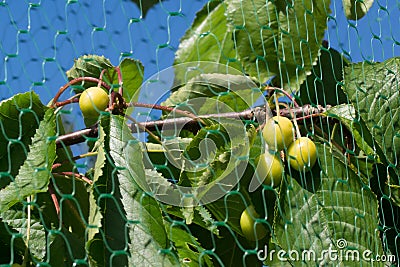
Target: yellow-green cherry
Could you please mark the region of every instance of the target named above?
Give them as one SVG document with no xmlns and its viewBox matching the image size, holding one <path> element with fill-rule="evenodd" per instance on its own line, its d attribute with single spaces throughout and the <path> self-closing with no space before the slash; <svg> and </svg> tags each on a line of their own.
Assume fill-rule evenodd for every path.
<svg viewBox="0 0 400 267">
<path fill-rule="evenodd" d="M 101 111 L 105 111 L 107 107 L 109 102 L 109 98 L 107 92 L 101 88 L 99 87 L 91 87 L 85 90 L 84 90 L 79 99 L 79 105 L 83 115 L 86 118 L 98 118 L 99 115 Z"/>
<path fill-rule="evenodd" d="M 275 116 L 268 120 L 265 125 L 262 132 L 264 140 L 268 145 L 269 149 L 275 151 L 279 151 L 283 149 L 288 147 L 293 141 L 294 137 L 293 132 L 294 134 L 292 122 L 288 118 L 280 116 Z"/>
<path fill-rule="evenodd" d="M 255 210 L 254 206 L 250 205 L 242 212 L 240 219 L 240 226 L 243 234 L 245 238 L 251 241 L 254 241 L 262 239 L 267 235 L 267 230 L 264 225 L 260 223 L 256 223 L 255 219 L 260 217 L 259 216 Z"/>
<path fill-rule="evenodd" d="M 300 171 L 305 168 L 309 169 L 314 166 L 317 158 L 316 146 L 312 140 L 307 137 L 300 137 L 292 143 L 289 147 L 287 151 L 287 159 L 293 169 Z"/>
<path fill-rule="evenodd" d="M 280 184 L 282 179 L 284 168 L 281 160 L 278 156 L 270 154 L 271 153 L 266 152 L 265 154 L 261 154 L 256 160 L 257 164 L 256 171 L 258 178 L 266 185 L 276 187 Z"/>
</svg>

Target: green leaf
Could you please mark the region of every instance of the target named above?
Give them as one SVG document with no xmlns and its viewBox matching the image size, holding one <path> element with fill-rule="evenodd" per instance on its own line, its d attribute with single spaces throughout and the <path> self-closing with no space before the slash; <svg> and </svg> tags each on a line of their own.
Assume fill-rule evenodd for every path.
<svg viewBox="0 0 400 267">
<path fill-rule="evenodd" d="M 214 260 L 215 266 L 226 266 L 245 267 L 249 266 L 256 267 L 263 267 L 262 261 L 257 258 L 256 251 L 263 248 L 259 243 L 258 250 L 254 244 L 250 244 L 246 239 L 237 236 L 232 233 L 227 226 L 225 227 L 220 227 L 221 236 L 222 238 L 213 238 L 212 248 L 216 259 Z"/>
<path fill-rule="evenodd" d="M 179 180 L 179 185 L 196 187 L 206 184 L 210 181 L 215 173 L 204 166 L 208 166 L 214 162 L 221 161 L 219 158 L 220 155 L 224 156 L 229 154 L 228 150 L 230 143 L 229 136 L 224 128 L 217 124 L 213 124 L 213 125 L 202 128 L 196 135 L 181 154 L 182 175 Z M 223 160 L 225 163 L 229 161 Z"/>
<path fill-rule="evenodd" d="M 364 154 L 373 158 L 377 155 L 376 154 L 373 141 L 369 131 L 365 126 L 365 124 L 361 121 L 357 120 L 357 117 L 353 105 L 349 104 L 343 104 L 341 105 L 333 106 L 327 110 L 326 115 L 333 118 L 338 119 L 342 122 L 351 133 L 358 146 L 364 153 Z"/>
<path fill-rule="evenodd" d="M 398 185 L 390 185 L 390 196 L 393 203 L 399 207 L 400 207 L 400 186 Z"/>
<path fill-rule="evenodd" d="M 352 20 L 356 20 L 360 19 L 365 16 L 365 15 L 369 10 L 373 4 L 374 0 L 342 0 L 344 13 L 345 13 L 346 18 Z"/>
<path fill-rule="evenodd" d="M 262 96 L 262 94 L 255 82 L 245 75 L 238 75 L 213 73 L 211 74 L 201 74 L 195 77 L 194 77 L 172 94 L 163 104 L 172 107 L 177 106 L 181 109 L 185 109 L 187 105 L 189 109 L 198 113 L 197 115 L 204 115 L 217 112 L 222 113 L 223 112 L 242 111 L 248 109 Z"/>
<path fill-rule="evenodd" d="M 41 102 L 37 94 L 32 92 L 33 91 L 15 95 L 11 98 L 0 102 L 0 172 L 4 173 L 0 177 L 0 188 L 2 188 L 10 182 L 18 174 L 18 170 L 25 160 L 29 151 L 28 147 L 31 143 L 33 137 L 39 125 L 39 123 L 43 118 L 46 108 Z M 5 172 L 10 175 L 6 177 Z"/>
<path fill-rule="evenodd" d="M 66 263 L 65 262 L 66 255 L 67 249 L 65 246 L 64 239 L 59 235 L 55 235 L 54 240 L 51 244 L 49 248 L 49 253 L 47 256 L 48 261 L 51 266 L 61 266 Z"/>
<path fill-rule="evenodd" d="M 213 266 L 210 256 L 204 253 L 205 250 L 198 241 L 191 233 L 187 226 L 183 224 L 174 224 L 164 221 L 169 239 L 174 243 L 174 247 L 177 252 L 181 266 Z"/>
<path fill-rule="evenodd" d="M 66 73 L 68 79 L 71 80 L 81 77 L 90 77 L 99 78 L 102 71 L 105 70 L 113 70 L 114 67 L 109 60 L 103 56 L 93 55 L 84 55 L 74 60 L 74 65 Z M 92 86 L 96 86 L 98 84 L 94 82 L 90 82 L 84 81 L 86 82 L 81 82 L 80 86 L 74 86 L 75 93 L 79 93 L 88 88 Z M 108 80 L 112 81 L 113 79 Z"/>
<path fill-rule="evenodd" d="M 124 58 L 118 67 L 120 67 L 123 83 L 123 96 L 127 102 L 131 101 L 132 102 L 137 102 L 139 97 L 139 90 L 141 87 L 143 81 L 144 69 L 142 63 L 138 60 L 133 59 L 129 58 Z M 114 79 L 113 83 L 118 85 L 118 79 Z"/>
<path fill-rule="evenodd" d="M 216 219 L 216 221 L 225 222 L 234 233 L 242 234 L 240 226 L 240 218 L 242 213 L 246 208 L 247 206 L 251 204 L 249 195 L 246 191 L 242 190 L 240 191 L 232 190 L 229 195 L 223 198 L 207 204 L 207 208 L 213 215 Z"/>
<path fill-rule="evenodd" d="M 103 128 L 100 124 L 98 127 L 99 137 L 94 147 L 98 148 L 97 149 L 97 156 L 94 168 L 94 172 L 92 180 L 94 184 L 88 189 L 89 197 L 89 210 L 88 223 L 89 225 L 87 231 L 87 243 L 90 243 L 97 233 L 99 233 L 99 229 L 101 228 L 101 221 L 103 217 L 101 213 L 100 208 L 98 205 L 98 198 L 96 198 L 95 190 L 95 186 L 100 177 L 103 175 L 103 168 L 106 163 L 106 156 L 104 147 L 105 137 L 105 133 Z"/>
<path fill-rule="evenodd" d="M 81 77 L 89 77 L 100 78 L 101 71 L 105 70 L 103 76 L 103 80 L 115 88 L 119 87 L 118 75 L 116 70 L 109 60 L 103 56 L 93 55 L 84 55 L 74 61 L 74 64 L 72 68 L 66 72 L 68 79 L 71 80 Z M 139 95 L 138 88 L 139 90 L 143 80 L 144 67 L 141 62 L 137 60 L 129 58 L 124 58 L 121 62 L 119 66 L 122 78 L 124 91 L 123 96 L 126 101 L 137 101 Z M 79 93 L 92 86 L 96 86 L 98 83 L 85 81 L 78 86 L 74 85 L 74 89 L 75 93 Z"/>
<path fill-rule="evenodd" d="M 384 255 L 378 229 L 379 223 L 377 198 L 370 189 L 354 171 L 347 167 L 345 156 L 334 156 L 330 151 L 329 147 L 317 143 L 318 154 L 321 170 L 320 174 L 321 182 L 319 188 L 313 193 L 304 189 L 293 179 L 287 176 L 288 184 L 282 189 L 278 203 L 274 225 L 276 242 L 284 251 L 297 251 L 300 255 L 304 250 L 316 252 L 316 264 L 330 265 L 339 262 L 322 254 L 324 249 L 332 248 L 339 251 L 337 255 L 341 256 L 340 251 L 345 255 L 346 251 L 353 250 L 360 254 L 360 260 L 364 261 L 361 254 L 367 250 L 371 250 L 372 256 Z M 339 261 L 348 266 L 353 264 L 342 257 Z M 347 245 L 340 248 L 340 242 L 344 241 Z M 322 260 L 317 258 L 323 256 Z"/>
<path fill-rule="evenodd" d="M 393 58 L 381 63 L 375 63 L 365 62 L 351 65 L 345 69 L 344 82 L 344 90 L 348 96 L 357 114 L 361 117 L 372 136 L 375 144 L 384 154 L 388 163 L 394 165 L 399 171 L 400 167 L 399 163 L 400 151 L 400 118 L 397 114 L 400 112 L 399 87 L 400 58 Z"/>
<path fill-rule="evenodd" d="M 163 264 L 170 264 L 175 263 L 174 255 L 159 253 L 159 250 L 168 248 L 169 244 L 167 235 L 165 231 L 161 210 L 157 201 L 152 197 L 143 192 L 143 189 L 148 189 L 143 162 L 142 148 L 139 142 L 133 138 L 129 130 L 122 117 L 116 117 L 112 116 L 110 123 L 110 149 L 110 154 L 118 170 L 118 175 L 119 189 L 121 196 L 121 204 L 128 223 L 129 247 L 130 254 L 129 261 L 129 265 L 134 266 L 163 266 Z"/>
<path fill-rule="evenodd" d="M 206 209 L 207 208 L 202 208 L 202 206 L 197 206 L 199 207 L 195 207 L 193 216 L 192 223 L 197 225 L 204 229 L 204 230 L 212 232 L 214 235 L 219 236 L 219 233 L 217 228 L 212 225 L 215 221 L 210 215 Z M 179 218 L 183 220 L 181 221 L 186 223 L 186 219 L 182 212 L 182 210 L 180 207 L 167 205 L 169 206 L 164 206 L 165 212 L 176 217 L 169 218 L 171 221 L 171 219 L 178 220 L 175 218 Z"/>
<path fill-rule="evenodd" d="M 206 61 L 223 64 L 242 71 L 241 63 L 237 61 L 234 49 L 234 43 L 232 39 L 232 33 L 228 30 L 226 18 L 224 15 L 226 6 L 222 1 L 210 1 L 204 6 L 202 10 L 198 12 L 192 26 L 185 34 L 181 40 L 176 55 L 174 65 L 187 62 L 193 62 Z M 189 73 L 185 70 L 176 67 L 175 80 L 182 82 L 187 81 L 186 75 Z M 202 66 L 201 70 L 204 72 L 214 72 L 215 68 L 218 67 L 216 63 Z"/>
<path fill-rule="evenodd" d="M 174 185 L 166 179 L 158 172 L 154 170 L 150 169 L 145 169 L 145 175 L 149 190 L 150 194 L 156 199 L 164 203 L 174 203 L 179 204 L 184 196 L 184 194 L 174 187 Z"/>
<path fill-rule="evenodd" d="M 244 187 L 238 188 L 238 184 L 244 176 L 253 175 L 246 172 L 247 161 L 245 159 L 248 155 L 247 138 L 244 126 L 236 123 L 236 121 L 224 121 L 219 125 L 213 125 L 208 127 L 202 128 L 192 141 L 187 147 L 182 155 L 184 169 L 180 178 L 179 186 L 191 186 L 195 201 L 199 201 L 206 204 L 206 207 L 218 221 L 226 222 L 234 232 L 242 233 L 238 226 L 241 213 L 246 207 L 246 203 L 250 203 L 250 198 Z M 195 213 L 194 207 L 184 207 L 182 212 L 186 220 L 190 222 Z"/>
<path fill-rule="evenodd" d="M 343 143 L 345 138 L 349 138 L 349 142 L 357 144 L 358 148 L 353 149 L 353 153 L 350 154 L 350 159 L 349 166 L 358 172 L 364 174 L 360 177 L 366 179 L 362 181 L 368 184 L 370 179 L 371 179 L 372 169 L 375 163 L 379 162 L 378 154 L 375 148 L 375 144 L 369 131 L 362 120 L 357 119 L 353 105 L 349 104 L 343 104 L 341 105 L 334 106 L 328 109 L 325 114 L 329 117 L 336 119 L 340 121 L 338 125 L 340 128 L 343 124 L 350 132 L 352 136 L 344 136 L 338 137 Z M 337 133 L 342 132 L 344 131 L 337 131 Z"/>
<path fill-rule="evenodd" d="M 299 95 L 302 104 L 324 105 L 336 105 L 348 102 L 346 96 L 341 88 L 343 77 L 343 68 L 349 64 L 346 58 L 337 51 L 331 48 L 327 49 L 321 49 L 321 53 L 318 57 L 317 65 L 312 67 L 312 73 L 308 75 L 305 81 L 300 88 Z"/>
<path fill-rule="evenodd" d="M 32 143 L 29 147 L 29 152 L 26 159 L 14 181 L 0 191 L 0 212 L 4 212 L 6 211 L 15 204 L 21 201 L 24 201 L 27 196 L 47 191 L 49 182 L 51 177 L 51 169 L 56 157 L 55 133 L 56 119 L 54 114 L 54 110 L 50 109 L 46 111 L 44 118 L 40 123 L 35 135 L 32 140 Z"/>
<path fill-rule="evenodd" d="M 64 253 L 66 254 L 67 262 L 67 264 L 72 265 L 76 262 L 77 259 L 84 259 L 86 255 L 85 250 L 85 244 L 83 236 L 75 234 L 76 233 L 71 232 L 63 227 L 60 234 L 62 234 L 63 239 L 65 248 L 68 253 Z"/>
<path fill-rule="evenodd" d="M 2 253 L 0 253 L 0 258 L 1 262 L 10 262 L 13 257 L 14 262 L 23 262 L 23 257 L 27 248 L 25 243 L 20 234 L 16 230 L 11 228 L 8 224 L 4 222 L 0 218 L 0 248 L 2 249 Z"/>
<path fill-rule="evenodd" d="M 100 158 L 99 166 L 104 166 L 93 175 L 99 176 L 93 186 L 94 199 L 100 210 L 102 218 L 100 223 L 101 227 L 98 232 L 92 239 L 87 242 L 86 246 L 89 251 L 89 258 L 92 264 L 99 266 L 107 266 L 111 265 L 124 266 L 128 265 L 128 253 L 127 249 L 129 242 L 129 238 L 125 235 L 126 229 L 126 217 L 122 208 L 121 195 L 115 164 L 109 153 L 110 149 L 110 145 L 113 141 L 110 134 L 110 117 L 103 117 L 101 120 L 101 127 L 100 131 L 104 131 L 104 135 L 99 139 L 95 147 L 100 151 L 103 146 L 106 160 L 103 165 Z M 121 254 L 117 256 L 113 256 L 112 251 L 117 250 L 125 251 L 127 254 Z M 100 215 L 95 215 L 96 210 L 91 210 L 91 216 L 96 216 L 97 218 L 90 217 L 97 220 Z M 104 142 L 100 141 L 104 137 Z M 107 243 L 103 242 L 107 239 Z"/>
<path fill-rule="evenodd" d="M 28 222 L 27 214 L 21 210 L 17 210 L 9 209 L 9 210 L 2 212 L 0 216 L 3 222 L 10 226 L 14 230 L 18 232 L 18 236 L 24 240 L 25 244 L 29 241 L 29 250 L 32 254 L 35 259 L 40 261 L 44 259 L 46 251 L 45 248 L 47 244 L 46 237 L 46 233 L 44 227 L 36 217 L 32 213 L 29 221 Z M 28 227 L 29 222 L 29 237 L 27 231 Z"/>
<path fill-rule="evenodd" d="M 227 16 L 234 34 L 235 46 L 238 56 L 246 71 L 261 82 L 266 82 L 275 75 L 276 83 L 289 92 L 297 91 L 316 62 L 322 40 L 327 27 L 326 23 L 329 12 L 329 0 L 320 1 L 310 0 L 296 0 L 288 2 L 281 0 L 274 1 L 256 0 L 228 0 Z"/>
</svg>

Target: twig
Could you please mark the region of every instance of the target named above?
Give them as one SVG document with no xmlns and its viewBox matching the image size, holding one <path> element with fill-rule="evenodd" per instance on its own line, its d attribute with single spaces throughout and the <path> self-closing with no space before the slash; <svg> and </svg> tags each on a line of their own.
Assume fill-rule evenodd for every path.
<svg viewBox="0 0 400 267">
<path fill-rule="evenodd" d="M 103 80 L 103 76 L 106 71 L 106 69 L 103 69 L 100 74 L 99 80 L 97 86 L 98 87 L 102 86 L 101 85 L 101 81 Z"/>
<path fill-rule="evenodd" d="M 91 126 L 91 127 L 74 132 L 60 136 L 57 138 L 56 142 L 56 146 L 57 148 L 61 148 L 63 146 L 68 146 L 84 142 L 89 138 L 98 137 L 98 127 L 96 123 L 95 125 Z"/>
<path fill-rule="evenodd" d="M 30 246 L 29 246 L 31 230 L 31 207 L 30 209 L 31 196 L 28 196 L 27 199 L 27 204 L 28 202 L 27 209 L 27 222 L 26 239 L 26 248 L 25 248 L 23 264 L 27 264 L 29 256 L 29 250 Z"/>
<path fill-rule="evenodd" d="M 175 129 L 182 126 L 182 128 L 194 131 L 200 129 L 203 124 L 200 123 L 198 119 L 208 119 L 229 118 L 233 118 L 245 120 L 252 120 L 257 122 L 260 124 L 264 123 L 265 119 L 265 108 L 258 107 L 252 110 L 247 110 L 240 112 L 233 112 L 217 114 L 211 114 L 200 116 L 195 119 L 184 117 L 153 121 L 145 122 L 140 122 L 140 128 L 135 124 L 130 124 L 130 129 L 132 133 L 143 132 L 145 128 L 150 131 L 157 131 L 162 129 L 166 130 L 171 129 Z M 64 135 L 58 137 L 56 141 L 57 148 L 64 146 L 68 146 L 84 142 L 89 138 L 93 138 L 98 137 L 98 131 L 97 124 L 88 128 Z M 325 112 L 327 109 L 321 106 L 313 107 L 310 105 L 306 105 L 298 108 L 280 109 L 280 116 L 292 117 L 290 110 L 292 110 L 292 114 L 305 115 L 317 114 Z"/>
<path fill-rule="evenodd" d="M 154 104 L 150 104 L 135 102 L 131 103 L 129 103 L 128 106 L 133 105 L 131 106 L 137 107 L 141 107 L 160 110 L 171 112 L 173 112 L 186 116 L 195 120 L 198 120 L 201 124 L 205 124 L 204 121 L 202 121 L 200 117 L 190 112 L 181 110 L 176 108 L 177 107 L 171 107 Z"/>
<path fill-rule="evenodd" d="M 283 116 L 287 117 L 291 116 L 291 113 L 295 114 L 299 116 L 306 116 L 314 114 L 319 114 L 323 113 L 332 106 L 328 105 L 325 107 L 319 105 L 315 107 L 312 106 L 308 104 L 303 106 L 298 107 L 281 109 L 280 111 L 280 115 Z"/>
<path fill-rule="evenodd" d="M 75 98 L 64 100 L 66 101 L 57 102 L 53 105 L 56 107 L 60 107 L 73 103 L 77 103 L 79 102 L 79 98 L 77 97 L 73 97 Z"/>
<path fill-rule="evenodd" d="M 89 184 L 90 185 L 94 184 L 93 183 L 90 179 L 81 174 L 72 172 L 56 172 L 58 173 L 53 173 L 53 175 L 66 176 L 72 176 L 78 179 L 79 180 L 83 181 Z"/>
<path fill-rule="evenodd" d="M 132 117 L 126 114 L 125 113 L 125 117 L 133 122 L 133 124 L 131 124 L 131 130 L 133 133 L 132 129 L 132 125 L 137 125 L 140 130 L 142 131 L 146 131 L 150 136 L 161 144 L 161 142 L 158 136 L 157 136 L 151 131 L 145 127 L 139 122 Z"/>
</svg>

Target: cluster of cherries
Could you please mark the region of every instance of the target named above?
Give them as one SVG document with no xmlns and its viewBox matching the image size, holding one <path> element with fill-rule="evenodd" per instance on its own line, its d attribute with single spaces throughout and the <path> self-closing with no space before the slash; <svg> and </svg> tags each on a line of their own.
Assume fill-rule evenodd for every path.
<svg viewBox="0 0 400 267">
<path fill-rule="evenodd" d="M 291 169 L 298 171 L 309 171 L 315 165 L 317 157 L 316 145 L 310 138 L 298 136 L 294 141 L 294 128 L 292 123 L 288 118 L 280 116 L 275 116 L 267 121 L 262 131 L 263 138 L 266 144 L 266 152 L 258 157 L 256 161 L 256 174 L 263 184 L 273 187 L 279 186 L 282 180 L 284 173 L 284 166 L 282 158 L 286 158 L 286 160 L 290 165 Z M 240 224 L 243 235 L 249 240 L 253 241 L 263 239 L 268 233 L 264 226 L 256 221 L 259 216 L 255 210 L 254 206 L 250 204 L 242 213 L 240 220 Z"/>
</svg>

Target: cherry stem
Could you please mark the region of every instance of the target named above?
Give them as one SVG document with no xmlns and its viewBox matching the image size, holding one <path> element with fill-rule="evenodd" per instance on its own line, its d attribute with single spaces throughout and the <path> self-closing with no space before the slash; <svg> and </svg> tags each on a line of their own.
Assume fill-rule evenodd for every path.
<svg viewBox="0 0 400 267">
<path fill-rule="evenodd" d="M 278 98 L 276 94 L 274 94 L 274 97 L 276 113 L 279 114 L 280 112 L 279 103 Z"/>
<path fill-rule="evenodd" d="M 293 97 L 292 95 L 291 95 L 281 88 L 276 87 L 272 87 L 267 85 L 264 89 L 267 90 L 278 91 L 286 96 L 291 100 L 295 107 L 299 107 L 298 103 L 296 101 Z"/>
<path fill-rule="evenodd" d="M 59 216 L 60 214 L 60 208 L 58 200 L 56 195 L 52 184 L 50 183 L 48 187 L 48 190 L 50 194 L 52 200 L 56 210 L 57 215 Z"/>
<path fill-rule="evenodd" d="M 123 85 L 122 74 L 120 68 L 121 67 L 115 67 L 115 72 L 116 70 L 118 78 L 119 89 L 119 93 L 122 97 L 123 95 Z"/>
<path fill-rule="evenodd" d="M 53 175 L 64 176 L 72 176 L 78 179 L 79 180 L 83 181 L 90 185 L 94 184 L 93 183 L 90 179 L 81 174 L 72 172 L 56 172 L 58 173 L 53 173 Z"/>
<path fill-rule="evenodd" d="M 106 71 L 106 69 L 103 69 L 100 74 L 99 80 L 97 86 L 98 87 L 102 86 L 101 85 L 101 83 L 103 79 L 104 74 Z"/>
<path fill-rule="evenodd" d="M 56 107 L 56 104 L 58 100 L 61 95 L 67 88 L 76 83 L 84 81 L 96 82 L 101 84 L 104 87 L 109 90 L 110 88 L 110 86 L 100 79 L 92 77 L 79 77 L 70 81 L 60 88 L 56 95 L 54 96 L 51 107 L 53 108 Z"/>
<path fill-rule="evenodd" d="M 292 109 L 291 110 L 289 106 L 288 108 L 288 105 L 282 103 L 282 105 L 286 106 L 289 111 L 292 118 L 293 123 L 295 128 L 297 138 L 300 138 L 301 136 L 301 135 L 298 124 L 297 125 L 296 113 L 294 113 Z"/>
</svg>

